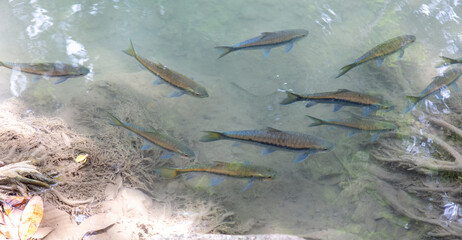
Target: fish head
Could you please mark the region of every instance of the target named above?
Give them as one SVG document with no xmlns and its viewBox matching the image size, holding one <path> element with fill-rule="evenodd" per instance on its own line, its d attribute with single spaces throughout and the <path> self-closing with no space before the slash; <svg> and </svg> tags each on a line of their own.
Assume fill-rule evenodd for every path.
<svg viewBox="0 0 462 240">
<path fill-rule="evenodd" d="M 391 102 L 384 100 L 380 105 L 380 109 L 388 112 L 389 111 L 393 110 L 395 108 L 393 104 Z"/>
<path fill-rule="evenodd" d="M 377 124 L 379 124 L 381 129 L 383 129 L 383 131 L 392 132 L 390 131 L 395 131 L 398 127 L 395 123 L 391 122 L 380 122 Z"/>
<path fill-rule="evenodd" d="M 204 87 L 200 86 L 197 87 L 193 89 L 189 89 L 189 92 L 193 94 L 191 95 L 197 96 L 195 97 L 205 98 L 209 96 L 208 93 Z"/>
<path fill-rule="evenodd" d="M 298 31 L 297 29 L 296 38 L 302 38 L 308 36 L 309 32 L 308 30 L 300 29 Z"/>
<path fill-rule="evenodd" d="M 276 178 L 277 172 L 274 170 L 270 168 L 265 168 L 260 171 L 259 172 L 259 177 L 264 180 L 271 180 L 275 178 Z"/>
<path fill-rule="evenodd" d="M 335 148 L 335 144 L 331 142 L 327 141 L 323 141 L 322 145 L 320 145 L 317 149 L 317 151 L 327 152 L 331 151 Z"/>
<path fill-rule="evenodd" d="M 79 66 L 77 70 L 77 75 L 79 76 L 83 76 L 87 75 L 90 71 L 89 69 L 83 66 Z"/>
<path fill-rule="evenodd" d="M 404 37 L 406 45 L 407 44 L 413 43 L 416 39 L 417 38 L 413 35 L 405 35 Z"/>
<path fill-rule="evenodd" d="M 195 152 L 192 150 L 186 147 L 179 149 L 176 151 L 183 156 L 189 158 L 195 158 Z"/>
</svg>

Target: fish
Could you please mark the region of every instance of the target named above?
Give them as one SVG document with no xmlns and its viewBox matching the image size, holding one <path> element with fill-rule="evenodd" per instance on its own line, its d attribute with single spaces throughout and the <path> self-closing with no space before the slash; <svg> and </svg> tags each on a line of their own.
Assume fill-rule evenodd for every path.
<svg viewBox="0 0 462 240">
<path fill-rule="evenodd" d="M 438 68 L 443 66 L 447 66 L 453 64 L 461 64 L 462 62 L 462 58 L 460 58 L 454 59 L 442 56 L 439 57 L 443 60 L 442 63 L 436 66 Z"/>
<path fill-rule="evenodd" d="M 221 53 L 218 59 L 223 57 L 231 52 L 239 50 L 259 49 L 263 49 L 264 56 L 268 58 L 271 48 L 278 47 L 284 45 L 286 45 L 285 51 L 288 52 L 293 48 L 293 43 L 305 37 L 309 34 L 309 31 L 302 29 L 292 29 L 290 30 L 285 30 L 273 32 L 262 32 L 261 35 L 239 43 L 232 46 L 218 46 L 214 48 L 218 49 Z"/>
<path fill-rule="evenodd" d="M 58 84 L 63 82 L 72 77 L 79 77 L 87 75 L 90 71 L 89 69 L 83 66 L 78 65 L 74 65 L 62 63 L 56 62 L 58 63 L 20 63 L 0 62 L 0 66 L 2 66 L 13 70 L 35 75 L 39 76 L 52 77 L 58 77 L 58 80 L 53 84 Z M 33 79 L 34 82 L 38 79 Z"/>
<path fill-rule="evenodd" d="M 226 176 L 238 178 L 249 178 L 249 181 L 247 185 L 242 191 L 246 190 L 252 185 L 255 180 L 270 180 L 276 178 L 276 171 L 270 168 L 255 165 L 251 165 L 248 163 L 232 163 L 217 161 L 213 163 L 209 164 L 198 164 L 185 168 L 172 168 L 164 167 L 155 169 L 155 171 L 163 177 L 167 178 L 172 179 L 183 173 L 200 172 Z M 211 185 L 217 185 L 212 181 Z"/>
<path fill-rule="evenodd" d="M 434 77 L 432 78 L 432 82 L 417 96 L 405 96 L 408 100 L 408 104 L 403 113 L 405 114 L 415 107 L 417 103 L 431 95 L 435 94 L 439 94 L 441 89 L 446 87 L 453 86 L 456 91 L 459 89 L 456 82 L 462 74 L 462 69 L 458 68 L 452 68 L 454 69 L 449 69 L 444 72 L 443 75 Z"/>
<path fill-rule="evenodd" d="M 366 131 L 370 132 L 375 133 L 370 141 L 375 142 L 379 137 L 381 133 L 386 132 L 393 131 L 397 129 L 398 127 L 395 123 L 387 121 L 370 120 L 353 118 L 354 119 L 342 120 L 324 120 L 308 115 L 305 116 L 309 117 L 314 122 L 307 126 L 311 127 L 323 125 L 328 125 L 340 127 L 344 128 L 349 129 L 348 136 L 352 136 L 358 132 L 362 131 Z"/>
<path fill-rule="evenodd" d="M 159 78 L 153 81 L 153 85 L 159 85 L 164 83 L 164 82 L 177 89 L 177 90 L 171 93 L 168 97 L 178 97 L 187 94 L 196 97 L 201 98 L 205 98 L 209 96 L 205 88 L 192 79 L 184 75 L 166 67 L 165 65 L 158 63 L 154 63 L 143 57 L 137 54 L 134 48 L 131 39 L 129 49 L 124 50 L 125 53 L 129 55 L 134 57 L 140 64 L 151 72 Z"/>
<path fill-rule="evenodd" d="M 373 48 L 357 59 L 351 64 L 342 67 L 340 73 L 335 77 L 338 78 L 343 75 L 350 70 L 355 67 L 371 60 L 376 60 L 378 66 L 381 65 L 385 57 L 398 51 L 400 52 L 399 59 L 403 56 L 405 48 L 416 40 L 416 37 L 412 35 L 402 35 L 404 36 L 399 36 L 388 40 L 380 44 Z"/>
<path fill-rule="evenodd" d="M 226 131 L 225 132 L 205 131 L 206 135 L 200 138 L 200 142 L 208 142 L 226 139 L 231 140 L 255 144 L 265 146 L 261 153 L 263 155 L 267 155 L 277 150 L 282 150 L 302 152 L 295 158 L 294 163 L 298 163 L 304 160 L 313 154 L 320 152 L 326 152 L 332 150 L 336 145 L 321 138 L 305 134 L 292 132 L 287 132 L 269 127 L 261 130 Z"/>
<path fill-rule="evenodd" d="M 308 101 L 305 107 L 310 107 L 318 103 L 329 103 L 334 104 L 334 112 L 336 112 L 344 106 L 350 106 L 363 107 L 363 117 L 369 115 L 371 111 L 381 110 L 388 111 L 394 109 L 394 105 L 380 97 L 375 96 L 363 93 L 356 92 L 345 89 L 339 89 L 335 92 L 325 92 L 302 95 L 286 91 L 287 95 L 287 98 L 283 99 L 280 104 L 285 105 L 293 103 L 299 101 Z"/>
<path fill-rule="evenodd" d="M 160 156 L 160 159 L 166 159 L 170 158 L 174 156 L 174 154 L 178 154 L 181 156 L 189 158 L 194 158 L 195 154 L 193 150 L 188 147 L 188 146 L 169 136 L 162 134 L 156 130 L 152 129 L 149 131 L 144 130 L 139 127 L 129 124 L 125 123 L 121 121 L 112 114 L 108 112 L 106 113 L 112 118 L 113 124 L 117 126 L 121 126 L 136 134 L 142 138 L 147 141 L 142 148 L 142 150 L 146 150 L 152 147 L 150 143 L 154 144 L 167 151 L 167 152 Z"/>
</svg>

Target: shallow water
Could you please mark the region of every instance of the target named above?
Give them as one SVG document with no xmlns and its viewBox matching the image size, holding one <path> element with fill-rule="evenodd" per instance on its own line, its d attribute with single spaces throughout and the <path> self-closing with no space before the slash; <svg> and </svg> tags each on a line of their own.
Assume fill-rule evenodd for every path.
<svg viewBox="0 0 462 240">
<path fill-rule="evenodd" d="M 397 106 L 394 111 L 381 114 L 390 119 L 399 119 L 406 103 L 405 95 L 416 95 L 430 83 L 432 78 L 444 70 L 433 67 L 438 63 L 440 55 L 457 58 L 461 57 L 462 39 L 461 28 L 462 2 L 458 0 L 360 1 L 240 1 L 84 1 L 72 4 L 67 1 L 34 0 L 28 1 L 11 0 L 0 2 L 0 44 L 1 60 L 12 62 L 61 62 L 82 64 L 90 69 L 91 73 L 84 77 L 70 79 L 54 86 L 53 79 L 43 79 L 35 83 L 31 82 L 32 76 L 0 68 L 0 101 L 12 97 L 24 98 L 31 103 L 31 110 L 39 114 L 58 116 L 70 121 L 71 126 L 97 135 L 94 129 L 76 125 L 72 120 L 79 117 L 72 109 L 75 100 L 94 97 L 89 89 L 94 82 L 105 81 L 129 86 L 137 96 L 149 102 L 148 106 L 138 107 L 147 118 L 152 118 L 158 128 L 188 142 L 194 148 L 199 162 L 226 161 L 246 161 L 276 169 L 279 174 L 274 181 L 257 182 L 245 193 L 239 191 L 246 185 L 244 180 L 230 179 L 212 189 L 202 190 L 219 200 L 243 222 L 249 219 L 261 221 L 250 233 L 277 233 L 302 234 L 316 230 L 333 228 L 355 233 L 366 238 L 379 239 L 385 232 L 394 238 L 419 234 L 420 229 L 405 230 L 406 219 L 376 201 L 372 194 L 339 201 L 342 189 L 332 176 L 342 176 L 340 182 L 349 182 L 338 159 L 354 159 L 355 154 L 369 151 L 370 134 L 361 133 L 348 139 L 345 130 L 325 127 L 307 128 L 310 121 L 304 114 L 325 118 L 344 118 L 351 112 L 361 114 L 360 109 L 347 107 L 333 114 L 333 105 L 319 104 L 308 109 L 301 103 L 282 106 L 278 104 L 285 96 L 284 89 L 300 93 L 311 93 L 346 89 L 383 95 Z M 322 137 L 335 142 L 337 146 L 333 152 L 314 155 L 301 164 L 293 164 L 296 153 L 278 151 L 268 156 L 260 156 L 261 147 L 246 145 L 234 147 L 227 141 L 204 143 L 198 141 L 204 130 L 234 130 L 259 129 L 267 126 L 288 131 L 302 132 Z M 129 46 L 129 38 L 133 41 L 138 54 L 191 77 L 207 89 L 210 97 L 202 99 L 186 96 L 175 98 L 166 97 L 175 89 L 167 85 L 153 86 L 154 75 L 139 67 L 136 61 L 121 51 Z M 306 28 L 310 33 L 306 38 L 298 41 L 288 54 L 282 47 L 272 49 L 267 59 L 260 50 L 234 52 L 218 60 L 219 53 L 213 47 L 234 44 L 256 36 L 261 32 Z M 387 57 L 380 68 L 373 61 L 359 66 L 340 78 L 334 79 L 342 66 L 349 64 L 368 50 L 386 40 L 404 34 L 414 34 L 418 39 L 406 49 L 403 58 L 398 60 L 398 53 Z M 438 105 L 437 109 L 443 114 L 451 110 L 445 105 Z M 358 214 L 358 205 L 367 205 L 366 211 Z M 377 221 L 376 226 L 370 227 L 366 220 Z M 194 187 L 197 182 L 191 181 L 187 186 Z M 138 126 L 144 124 L 132 118 Z M 457 98 L 458 93 L 451 91 Z"/>
</svg>

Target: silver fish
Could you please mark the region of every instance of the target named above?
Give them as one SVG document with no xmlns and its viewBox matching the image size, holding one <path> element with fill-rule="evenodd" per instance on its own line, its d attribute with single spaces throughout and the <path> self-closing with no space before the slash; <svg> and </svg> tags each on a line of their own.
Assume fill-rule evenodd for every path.
<svg viewBox="0 0 462 240">
<path fill-rule="evenodd" d="M 264 32 L 259 36 L 253 38 L 239 43 L 232 46 L 220 46 L 216 47 L 222 54 L 217 58 L 221 58 L 231 52 L 239 50 L 259 49 L 263 49 L 264 57 L 268 57 L 270 50 L 275 47 L 286 45 L 285 51 L 288 52 L 292 49 L 293 43 L 307 36 L 309 32 L 303 29 L 294 29 L 290 30 L 285 30 L 273 32 Z"/>
</svg>

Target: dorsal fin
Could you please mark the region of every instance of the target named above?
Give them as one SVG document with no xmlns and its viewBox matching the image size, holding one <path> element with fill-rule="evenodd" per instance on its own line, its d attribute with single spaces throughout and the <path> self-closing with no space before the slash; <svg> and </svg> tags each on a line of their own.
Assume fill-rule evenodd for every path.
<svg viewBox="0 0 462 240">
<path fill-rule="evenodd" d="M 212 161 L 214 165 L 223 165 L 228 163 L 226 162 L 220 161 L 216 160 Z"/>
<path fill-rule="evenodd" d="M 262 32 L 260 38 L 260 39 L 264 39 L 264 38 L 269 36 L 273 33 L 271 32 Z"/>
<path fill-rule="evenodd" d="M 283 131 L 270 127 L 266 127 L 265 129 L 266 131 L 275 132 L 281 132 Z"/>
<path fill-rule="evenodd" d="M 352 92 L 350 90 L 346 89 L 338 89 L 337 92 Z"/>
</svg>

